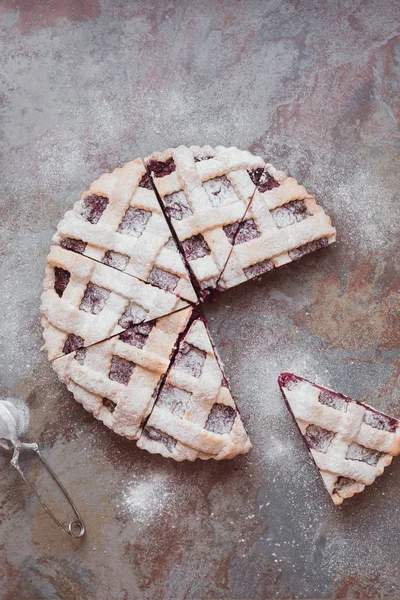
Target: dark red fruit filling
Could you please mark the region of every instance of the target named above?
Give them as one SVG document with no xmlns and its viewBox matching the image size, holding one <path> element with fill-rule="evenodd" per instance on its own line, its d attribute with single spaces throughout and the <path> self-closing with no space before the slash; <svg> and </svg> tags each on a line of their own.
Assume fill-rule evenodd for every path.
<svg viewBox="0 0 400 600">
<path fill-rule="evenodd" d="M 286 373 L 281 373 L 278 378 L 278 383 L 280 387 L 286 388 L 290 390 L 291 389 L 298 383 L 302 380 L 295 375 L 294 374 L 285 372 Z"/>
<path fill-rule="evenodd" d="M 374 412 L 373 410 L 367 409 L 364 415 L 364 422 L 374 428 L 391 432 L 394 432 L 399 425 L 398 420 L 388 416 L 381 413 Z"/>
<path fill-rule="evenodd" d="M 124 271 L 129 261 L 129 257 L 125 255 L 112 251 L 107 251 L 103 258 L 101 262 L 106 265 L 122 271 Z"/>
<path fill-rule="evenodd" d="M 310 242 L 293 250 L 289 251 L 289 256 L 293 261 L 297 260 L 306 255 L 316 250 L 328 246 L 328 238 L 321 238 L 321 239 Z"/>
<path fill-rule="evenodd" d="M 142 209 L 130 207 L 126 212 L 118 228 L 118 232 L 133 236 L 138 237 L 142 234 L 145 229 L 148 222 L 152 215 L 153 212 Z"/>
<path fill-rule="evenodd" d="M 182 246 L 185 256 L 188 261 L 192 261 L 210 254 L 211 251 L 201 234 L 197 235 L 187 239 L 182 242 Z"/>
<path fill-rule="evenodd" d="M 139 183 L 139 187 L 145 188 L 151 190 L 153 189 L 151 179 L 148 173 L 145 173 L 141 179 Z"/>
<path fill-rule="evenodd" d="M 198 154 L 194 156 L 194 160 L 195 162 L 199 162 L 213 158 L 213 156 L 208 154 L 204 154 L 206 153 L 202 154 Z"/>
<path fill-rule="evenodd" d="M 103 405 L 108 409 L 110 413 L 112 413 L 114 412 L 117 405 L 116 404 L 116 403 L 111 400 L 107 398 L 103 398 Z"/>
<path fill-rule="evenodd" d="M 151 440 L 158 441 L 164 444 L 169 451 L 172 452 L 177 442 L 174 438 L 164 433 L 153 427 L 149 426 L 143 430 L 143 434 Z"/>
<path fill-rule="evenodd" d="M 179 276 L 176 275 L 163 270 L 156 267 L 153 268 L 149 275 L 148 282 L 155 286 L 168 292 L 172 292 L 176 287 L 179 281 Z"/>
<path fill-rule="evenodd" d="M 110 367 L 109 378 L 120 383 L 124 385 L 128 385 L 132 374 L 136 364 L 132 362 L 118 356 L 113 356 Z"/>
<path fill-rule="evenodd" d="M 86 196 L 83 200 L 82 205 L 81 214 L 83 218 L 93 224 L 97 224 L 100 218 L 109 202 L 108 198 L 94 194 Z"/>
<path fill-rule="evenodd" d="M 73 251 L 77 253 L 82 254 L 84 253 L 87 245 L 87 243 L 81 240 L 70 238 L 62 237 L 60 240 L 60 246 L 68 250 Z"/>
<path fill-rule="evenodd" d="M 265 260 L 244 269 L 242 269 L 247 279 L 251 279 L 271 270 L 274 268 L 274 264 L 269 260 Z"/>
<path fill-rule="evenodd" d="M 206 430 L 222 435 L 231 431 L 236 417 L 237 411 L 231 407 L 219 403 L 215 403 L 212 408 L 209 414 L 205 427 Z"/>
<path fill-rule="evenodd" d="M 326 405 L 335 409 L 343 412 L 347 412 L 347 408 L 349 401 L 345 398 L 329 390 L 321 390 L 319 397 L 319 403 Z"/>
<path fill-rule="evenodd" d="M 145 346 L 148 337 L 155 323 L 153 322 L 142 323 L 142 324 L 131 327 L 125 331 L 120 334 L 119 339 L 123 342 L 141 349 Z"/>
<path fill-rule="evenodd" d="M 142 322 L 147 316 L 147 312 L 143 308 L 138 305 L 131 303 L 121 317 L 118 324 L 125 329 L 138 324 Z"/>
<path fill-rule="evenodd" d="M 83 347 L 84 345 L 84 340 L 82 337 L 72 334 L 68 334 L 67 338 L 63 347 L 63 354 L 67 354 L 77 350 Z"/>
<path fill-rule="evenodd" d="M 337 493 L 343 489 L 346 485 L 355 483 L 355 480 L 341 476 L 337 479 L 334 489 L 333 487 L 333 493 Z"/>
<path fill-rule="evenodd" d="M 163 177 L 175 171 L 176 166 L 172 157 L 164 162 L 159 161 L 155 160 L 152 160 L 147 163 L 147 167 L 153 175 L 157 178 Z"/>
<path fill-rule="evenodd" d="M 203 186 L 209 197 L 213 206 L 216 207 L 227 205 L 236 202 L 240 200 L 227 176 L 221 176 L 210 180 L 203 182 Z"/>
<path fill-rule="evenodd" d="M 242 222 L 238 222 L 222 227 L 229 241 L 232 245 L 236 245 L 241 244 L 256 238 L 261 237 L 258 231 L 255 223 L 253 219 L 250 219 Z"/>
<path fill-rule="evenodd" d="M 295 200 L 279 207 L 271 211 L 274 221 L 278 228 L 281 229 L 307 218 L 310 214 L 307 209 L 305 202 L 302 200 Z"/>
<path fill-rule="evenodd" d="M 180 417 L 184 415 L 186 407 L 188 403 L 191 396 L 191 393 L 166 383 L 163 387 L 157 399 L 157 406 L 168 408 L 172 413 Z"/>
<path fill-rule="evenodd" d="M 175 359 L 174 368 L 185 372 L 199 379 L 206 359 L 206 353 L 190 344 L 183 342 L 180 347 Z"/>
<path fill-rule="evenodd" d="M 81 347 L 76 350 L 74 358 L 79 364 L 83 365 L 86 356 L 87 350 L 87 348 Z"/>
<path fill-rule="evenodd" d="M 54 288 L 58 296 L 61 298 L 70 280 L 70 272 L 66 270 L 56 266 L 54 269 L 55 276 L 54 277 Z"/>
<path fill-rule="evenodd" d="M 80 305 L 78 309 L 95 314 L 99 314 L 103 309 L 110 295 L 110 291 L 100 287 L 90 282 L 89 282 L 86 289 Z"/>
<path fill-rule="evenodd" d="M 193 213 L 186 199 L 184 192 L 180 191 L 165 196 L 163 200 L 164 205 L 166 214 L 170 219 L 181 220 L 188 217 L 192 215 Z"/>
<path fill-rule="evenodd" d="M 349 459 L 364 462 L 372 466 L 376 466 L 379 460 L 384 454 L 384 453 L 371 449 L 362 446 L 355 443 L 353 443 L 349 446 L 346 458 Z"/>
<path fill-rule="evenodd" d="M 324 429 L 316 425 L 309 425 L 304 436 L 307 443 L 309 447 L 323 453 L 326 453 L 328 449 L 331 442 L 335 435 L 335 433 Z"/>
<path fill-rule="evenodd" d="M 262 168 L 259 168 L 248 172 L 252 181 L 259 191 L 262 193 L 266 191 L 271 190 L 274 188 L 279 187 L 280 184 L 270 175 L 266 169 Z"/>
</svg>

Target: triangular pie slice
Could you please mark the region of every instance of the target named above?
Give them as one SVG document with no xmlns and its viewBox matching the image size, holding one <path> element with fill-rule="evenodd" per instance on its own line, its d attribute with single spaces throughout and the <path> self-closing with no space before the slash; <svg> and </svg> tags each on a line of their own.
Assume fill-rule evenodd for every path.
<svg viewBox="0 0 400 600">
<path fill-rule="evenodd" d="M 396 419 L 388 416 L 363 403 L 317 385 L 290 373 L 282 373 L 279 378 L 279 384 L 289 409 L 295 420 L 311 455 L 320 472 L 324 483 L 335 505 L 341 505 L 343 500 L 363 491 L 366 485 L 372 484 L 377 476 L 381 475 L 386 467 L 392 462 L 392 458 L 400 453 L 400 422 Z"/>
<path fill-rule="evenodd" d="M 151 320 L 188 306 L 188 302 L 183 300 L 172 292 L 166 291 L 87 257 L 58 246 L 51 246 L 47 261 L 48 262 L 41 301 L 42 322 L 44 330 L 43 334 L 45 341 L 44 347 L 50 360 L 78 349 L 104 340 L 123 331 L 132 325 Z"/>
<path fill-rule="evenodd" d="M 83 407 L 116 433 L 135 440 L 139 437 L 143 423 L 151 411 L 160 385 L 168 370 L 172 354 L 178 343 L 179 337 L 186 327 L 193 311 L 192 306 L 161 318 L 138 325 L 133 325 L 120 334 L 100 343 L 70 353 L 54 360 L 52 364 L 61 381 L 65 383 L 76 399 Z"/>
<path fill-rule="evenodd" d="M 236 233 L 231 253 L 218 284 L 219 291 L 230 288 L 280 266 L 284 265 L 331 243 L 336 240 L 336 231 L 332 226 L 330 218 L 307 191 L 305 187 L 298 184 L 295 179 L 276 169 L 270 164 L 265 163 L 263 167 L 250 171 L 249 176 L 256 186 L 256 190 L 243 220 L 240 224 Z"/>
<path fill-rule="evenodd" d="M 153 154 L 145 159 L 146 165 L 151 174 L 166 215 L 169 220 L 185 258 L 195 278 L 203 296 L 215 289 L 230 254 L 234 237 L 255 189 L 250 173 L 263 168 L 264 161 L 248 152 L 234 148 L 216 147 L 215 149 L 208 146 L 202 148 L 182 146 Z"/>
<path fill-rule="evenodd" d="M 201 459 L 224 459 L 248 452 L 251 445 L 236 405 L 233 399 L 227 382 L 211 342 L 205 323 L 202 318 L 196 318 L 187 332 L 181 339 L 178 350 L 167 376 L 159 391 L 155 405 L 138 442 L 140 448 L 172 458 L 178 461 Z"/>
<path fill-rule="evenodd" d="M 192 302 L 197 302 L 197 297 L 182 258 L 172 237 L 142 160 L 138 158 L 113 171 L 100 176 L 66 214 L 59 224 L 53 242 L 69 250 L 79 253 L 122 271 Z"/>
</svg>

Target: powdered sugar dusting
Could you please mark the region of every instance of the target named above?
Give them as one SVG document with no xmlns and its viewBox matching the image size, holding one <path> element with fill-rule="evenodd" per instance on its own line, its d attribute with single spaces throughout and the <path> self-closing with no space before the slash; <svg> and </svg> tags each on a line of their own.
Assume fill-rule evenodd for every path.
<svg viewBox="0 0 400 600">
<path fill-rule="evenodd" d="M 124 512 L 130 515 L 136 521 L 142 523 L 148 523 L 162 515 L 171 499 L 173 494 L 170 480 L 166 474 L 155 474 L 151 471 L 147 471 L 147 476 L 141 477 L 138 482 L 135 478 L 130 481 L 122 495 L 122 504 Z"/>
</svg>

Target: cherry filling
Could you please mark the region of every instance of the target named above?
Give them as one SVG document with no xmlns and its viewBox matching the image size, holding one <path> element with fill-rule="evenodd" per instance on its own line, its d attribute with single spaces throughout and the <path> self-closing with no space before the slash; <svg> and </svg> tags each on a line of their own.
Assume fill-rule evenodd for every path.
<svg viewBox="0 0 400 600">
<path fill-rule="evenodd" d="M 107 251 L 104 256 L 101 262 L 106 265 L 122 271 L 124 271 L 129 261 L 129 257 L 125 255 L 112 251 Z"/>
<path fill-rule="evenodd" d="M 349 401 L 345 398 L 329 390 L 321 390 L 319 396 L 319 402 L 330 407 L 343 412 L 347 412 L 347 408 Z"/>
<path fill-rule="evenodd" d="M 240 201 L 239 197 L 236 193 L 229 179 L 225 176 L 221 176 L 210 180 L 203 182 L 203 186 L 207 193 L 211 201 L 213 207 L 218 207 L 234 203 Z"/>
<path fill-rule="evenodd" d="M 141 323 L 147 316 L 147 312 L 140 306 L 131 302 L 119 320 L 118 324 L 125 329 L 137 324 Z"/>
<path fill-rule="evenodd" d="M 139 187 L 145 188 L 149 190 L 151 190 L 153 189 L 151 179 L 148 173 L 145 173 L 141 179 L 139 183 Z"/>
<path fill-rule="evenodd" d="M 356 483 L 355 480 L 346 477 L 340 476 L 337 480 L 333 489 L 332 493 L 337 493 L 340 491 L 346 486 L 350 484 Z"/>
<path fill-rule="evenodd" d="M 206 358 L 206 352 L 203 351 L 185 342 L 183 342 L 176 356 L 174 364 L 174 368 L 185 372 L 197 378 L 201 376 L 202 371 Z"/>
<path fill-rule="evenodd" d="M 194 160 L 195 162 L 199 162 L 213 158 L 213 156 L 205 153 L 203 154 L 200 153 L 194 156 Z"/>
<path fill-rule="evenodd" d="M 311 424 L 307 428 L 304 437 L 309 447 L 323 453 L 326 453 L 328 449 L 331 442 L 335 435 L 335 433 L 324 429 L 316 425 Z"/>
<path fill-rule="evenodd" d="M 346 458 L 349 459 L 364 462 L 372 466 L 376 466 L 378 464 L 379 460 L 384 454 L 384 453 L 371 449 L 361 446 L 355 443 L 353 443 L 349 446 Z"/>
<path fill-rule="evenodd" d="M 157 399 L 157 406 L 166 408 L 172 413 L 180 417 L 183 417 L 187 406 L 191 396 L 191 393 L 166 383 L 163 387 Z"/>
<path fill-rule="evenodd" d="M 55 291 L 60 298 L 62 297 L 65 290 L 70 280 L 71 275 L 69 271 L 56 266 L 54 269 L 54 287 Z"/>
<path fill-rule="evenodd" d="M 67 354 L 75 351 L 83 347 L 84 345 L 84 339 L 81 337 L 73 334 L 69 334 L 65 342 L 62 350 L 63 354 Z"/>
<path fill-rule="evenodd" d="M 135 367 L 135 363 L 134 363 L 118 356 L 113 356 L 111 363 L 109 375 L 110 379 L 127 386 L 129 382 Z"/>
<path fill-rule="evenodd" d="M 187 239 L 182 242 L 182 247 L 185 254 L 186 260 L 190 261 L 198 259 L 210 254 L 212 252 L 201 234 L 197 235 Z"/>
<path fill-rule="evenodd" d="M 151 331 L 154 325 L 154 322 L 141 323 L 142 324 L 131 327 L 125 331 L 120 334 L 119 339 L 123 342 L 141 349 L 145 346 L 146 342 Z"/>
<path fill-rule="evenodd" d="M 166 214 L 170 219 L 181 220 L 188 217 L 194 215 L 186 199 L 186 197 L 183 191 L 179 191 L 165 196 L 163 200 L 164 205 Z"/>
<path fill-rule="evenodd" d="M 89 282 L 86 289 L 80 305 L 78 309 L 95 314 L 99 314 L 103 309 L 109 297 L 111 292 L 94 284 Z"/>
<path fill-rule="evenodd" d="M 172 157 L 164 162 L 159 161 L 155 160 L 151 160 L 147 163 L 147 167 L 154 176 L 156 178 L 164 177 L 172 173 L 177 168 Z"/>
<path fill-rule="evenodd" d="M 395 419 L 380 413 L 375 412 L 367 408 L 363 419 L 366 424 L 370 426 L 380 430 L 384 430 L 390 432 L 394 432 L 400 423 Z"/>
<path fill-rule="evenodd" d="M 249 219 L 245 221 L 233 223 L 229 225 L 222 227 L 231 245 L 236 245 L 241 244 L 256 238 L 261 237 L 258 231 L 255 223 L 253 219 Z"/>
<path fill-rule="evenodd" d="M 103 405 L 108 409 L 110 413 L 112 413 L 114 412 L 117 405 L 116 404 L 116 403 L 111 400 L 107 398 L 103 398 Z"/>
<path fill-rule="evenodd" d="M 251 279 L 259 276 L 266 272 L 270 271 L 274 268 L 274 264 L 270 260 L 266 259 L 266 260 L 260 262 L 243 269 L 243 271 L 247 279 Z"/>
<path fill-rule="evenodd" d="M 316 250 L 328 246 L 328 238 L 320 238 L 320 239 L 308 243 L 288 252 L 289 256 L 293 261 L 297 260 L 306 255 Z"/>
<path fill-rule="evenodd" d="M 93 224 L 97 224 L 105 209 L 109 202 L 108 198 L 93 194 L 84 197 L 82 203 L 81 216 L 86 220 Z"/>
<path fill-rule="evenodd" d="M 281 229 L 307 218 L 310 214 L 307 209 L 305 202 L 302 200 L 295 200 L 279 207 L 275 209 L 271 210 L 271 214 L 277 227 Z"/>
<path fill-rule="evenodd" d="M 231 431 L 236 417 L 237 411 L 231 407 L 219 403 L 215 403 L 212 408 L 209 414 L 205 427 L 206 430 L 219 434 L 225 434 Z"/>
<path fill-rule="evenodd" d="M 76 239 L 72 238 L 62 237 L 60 240 L 60 246 L 68 250 L 73 251 L 77 253 L 82 254 L 84 253 L 87 245 L 87 243 L 81 240 Z"/>
<path fill-rule="evenodd" d="M 281 185 L 270 175 L 266 169 L 262 168 L 259 168 L 248 172 L 252 181 L 257 188 L 261 193 L 268 191 Z"/>
<path fill-rule="evenodd" d="M 133 236 L 138 237 L 142 234 L 145 229 L 148 222 L 152 215 L 153 212 L 142 209 L 131 207 L 129 207 L 124 216 L 118 228 L 118 232 Z"/>
<path fill-rule="evenodd" d="M 176 287 L 179 281 L 179 276 L 173 274 L 163 270 L 156 267 L 153 267 L 148 279 L 148 283 L 153 285 L 168 292 L 172 292 Z"/>
<path fill-rule="evenodd" d="M 149 439 L 163 443 L 170 452 L 172 452 L 177 443 L 177 440 L 153 427 L 148 426 L 143 430 L 143 434 Z"/>
</svg>

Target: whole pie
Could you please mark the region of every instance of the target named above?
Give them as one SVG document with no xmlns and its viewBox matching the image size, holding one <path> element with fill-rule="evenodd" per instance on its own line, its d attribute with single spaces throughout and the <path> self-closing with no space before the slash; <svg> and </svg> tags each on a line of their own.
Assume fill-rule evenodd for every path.
<svg viewBox="0 0 400 600">
<path fill-rule="evenodd" d="M 382 474 L 385 467 L 391 464 L 393 457 L 400 453 L 400 422 L 396 419 L 388 416 L 361 402 L 314 384 L 291 373 L 282 373 L 279 378 L 279 384 L 289 409 L 293 416 L 326 487 L 335 505 L 341 505 L 343 500 L 363 491 L 366 485 L 372 484 L 378 476 Z"/>
<path fill-rule="evenodd" d="M 231 458 L 249 450 L 251 445 L 201 312 L 201 304 L 210 292 L 225 290 L 334 242 L 336 233 L 329 218 L 303 186 L 259 157 L 236 148 L 180 147 L 152 154 L 143 161 L 139 158 L 97 179 L 59 223 L 49 254 L 41 306 L 46 351 L 58 376 L 84 407 L 114 431 L 138 442 L 140 448 L 179 460 Z"/>
</svg>

